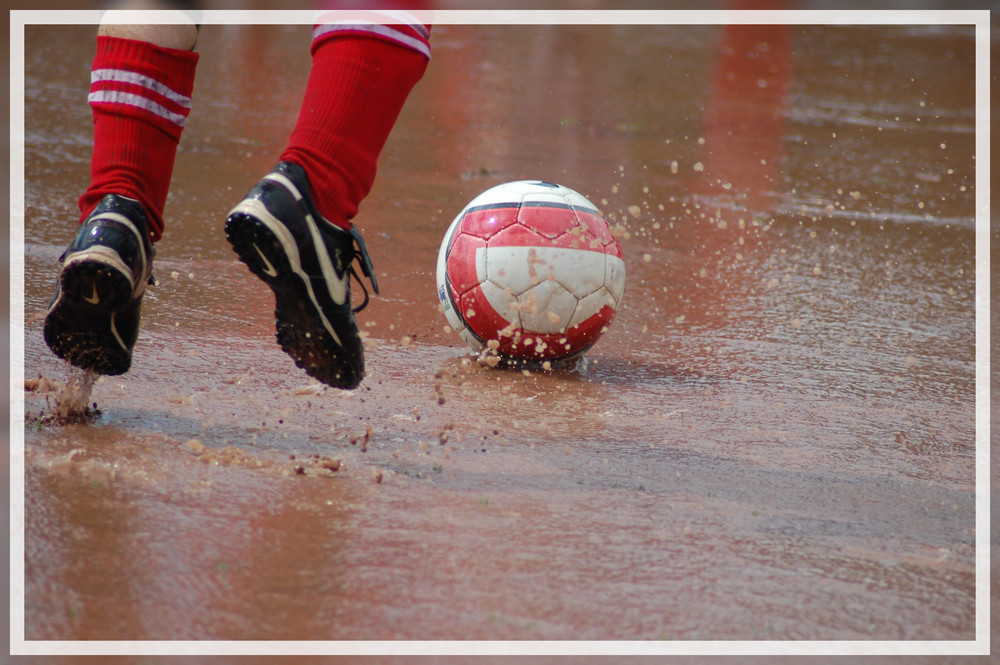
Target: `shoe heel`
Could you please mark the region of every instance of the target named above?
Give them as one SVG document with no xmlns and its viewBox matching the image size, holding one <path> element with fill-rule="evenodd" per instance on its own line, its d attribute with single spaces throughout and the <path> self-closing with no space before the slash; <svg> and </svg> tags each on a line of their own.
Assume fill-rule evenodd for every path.
<svg viewBox="0 0 1000 665">
<path fill-rule="evenodd" d="M 290 274 L 290 266 L 279 241 L 265 225 L 251 215 L 235 212 L 230 215 L 225 226 L 227 239 L 240 259 L 251 271 L 257 277 L 270 285 L 279 283 L 284 275 Z"/>
<path fill-rule="evenodd" d="M 83 261 L 66 265 L 60 275 L 60 283 L 64 298 L 82 308 L 97 310 L 104 312 L 112 312 L 124 308 L 132 299 L 133 293 L 131 280 L 125 275 L 118 271 L 96 262 Z"/>
</svg>

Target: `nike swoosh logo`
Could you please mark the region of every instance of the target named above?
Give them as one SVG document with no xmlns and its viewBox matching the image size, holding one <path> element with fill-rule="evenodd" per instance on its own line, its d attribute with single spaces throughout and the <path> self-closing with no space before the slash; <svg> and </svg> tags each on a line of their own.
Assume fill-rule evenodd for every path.
<svg viewBox="0 0 1000 665">
<path fill-rule="evenodd" d="M 100 298 L 98 294 L 96 284 L 92 284 L 92 294 L 89 296 L 83 294 L 83 298 L 88 304 L 96 305 L 100 303 Z"/>
<path fill-rule="evenodd" d="M 264 273 L 272 277 L 276 277 L 278 273 L 274 267 L 258 247 L 254 244 L 254 248 L 265 265 L 264 270 L 263 268 Z"/>
</svg>

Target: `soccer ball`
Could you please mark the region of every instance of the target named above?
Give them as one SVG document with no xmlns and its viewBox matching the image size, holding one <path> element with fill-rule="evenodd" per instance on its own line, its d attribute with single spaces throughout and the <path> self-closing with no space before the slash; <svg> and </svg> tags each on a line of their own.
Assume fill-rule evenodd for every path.
<svg viewBox="0 0 1000 665">
<path fill-rule="evenodd" d="M 598 340 L 614 318 L 624 293 L 625 267 L 621 248 L 598 209 L 585 197 L 568 187 L 538 180 L 508 182 L 486 190 L 468 203 L 449 226 L 439 251 L 436 276 L 439 300 L 449 324 L 483 361 L 532 361 L 544 364 L 578 358 Z"/>
</svg>

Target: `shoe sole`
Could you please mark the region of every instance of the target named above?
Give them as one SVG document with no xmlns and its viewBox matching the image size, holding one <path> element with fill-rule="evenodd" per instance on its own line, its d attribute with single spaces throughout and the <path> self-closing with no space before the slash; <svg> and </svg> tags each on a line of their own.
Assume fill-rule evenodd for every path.
<svg viewBox="0 0 1000 665">
<path fill-rule="evenodd" d="M 346 389 L 356 388 L 364 376 L 363 348 L 349 303 L 343 312 L 324 313 L 318 304 L 317 289 L 328 288 L 321 279 L 311 280 L 303 270 L 297 245 L 286 227 L 270 214 L 258 199 L 247 199 L 231 211 L 226 223 L 226 236 L 241 261 L 246 264 L 252 273 L 270 287 L 275 296 L 275 314 L 276 338 L 284 352 L 309 375 L 330 386 Z"/>
<path fill-rule="evenodd" d="M 133 286 L 130 278 L 104 261 L 82 257 L 66 264 L 59 275 L 59 294 L 47 313 L 43 329 L 44 339 L 55 354 L 76 366 L 107 375 L 124 374 L 131 366 L 132 352 L 117 330 L 116 317 L 132 300 Z"/>
</svg>

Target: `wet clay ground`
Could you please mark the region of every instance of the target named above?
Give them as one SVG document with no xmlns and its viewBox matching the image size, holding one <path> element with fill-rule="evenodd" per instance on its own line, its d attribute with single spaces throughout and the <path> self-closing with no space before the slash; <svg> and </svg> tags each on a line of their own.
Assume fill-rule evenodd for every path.
<svg viewBox="0 0 1000 665">
<path fill-rule="evenodd" d="M 383 152 L 379 177 L 359 216 L 384 291 L 360 316 L 370 373 L 358 391 L 344 393 L 312 383 L 274 343 L 271 292 L 235 259 L 221 232 L 225 213 L 275 161 L 295 119 L 308 66 L 309 26 L 204 26 L 194 108 L 182 141 L 155 267 L 160 284 L 148 292 L 132 371 L 96 381 L 90 423 L 53 423 L 60 388 L 75 375 L 44 347 L 40 321 L 88 174 L 90 115 L 86 102 L 93 26 L 27 28 L 26 83 L 24 636 L 29 640 L 971 640 L 975 638 L 975 186 L 974 32 L 970 26 L 436 26 L 433 58 Z M 618 227 L 628 271 L 624 308 L 583 369 L 548 374 L 495 370 L 473 363 L 437 308 L 433 266 L 446 225 L 471 197 L 502 181 L 535 177 L 561 182 L 590 197 Z"/>
</svg>

